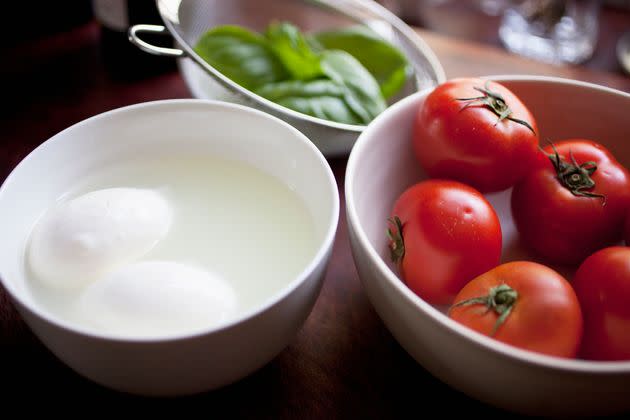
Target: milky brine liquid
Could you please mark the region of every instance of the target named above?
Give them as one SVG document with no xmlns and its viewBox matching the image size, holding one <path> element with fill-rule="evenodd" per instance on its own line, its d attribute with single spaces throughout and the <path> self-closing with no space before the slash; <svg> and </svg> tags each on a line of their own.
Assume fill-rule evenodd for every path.
<svg viewBox="0 0 630 420">
<path fill-rule="evenodd" d="M 317 252 L 313 218 L 302 199 L 283 182 L 247 164 L 219 158 L 203 156 L 199 157 L 173 157 L 133 160 L 108 167 L 82 180 L 58 200 L 63 202 L 93 191 L 109 188 L 142 188 L 157 191 L 169 202 L 172 212 L 172 221 L 168 233 L 146 254 L 136 261 L 167 260 L 202 268 L 219 276 L 234 289 L 236 300 L 235 316 L 241 315 L 277 293 L 297 276 Z M 66 290 L 51 288 L 30 274 L 29 286 L 36 300 L 49 311 L 73 323 L 87 326 L 73 308 L 82 290 L 78 289 Z"/>
</svg>

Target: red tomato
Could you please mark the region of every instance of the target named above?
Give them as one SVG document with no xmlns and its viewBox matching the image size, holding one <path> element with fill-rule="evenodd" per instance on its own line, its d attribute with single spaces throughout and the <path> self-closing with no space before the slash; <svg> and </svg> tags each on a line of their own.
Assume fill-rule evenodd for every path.
<svg viewBox="0 0 630 420">
<path fill-rule="evenodd" d="M 431 304 L 450 304 L 457 293 L 469 280 L 497 265 L 500 259 L 502 239 L 499 220 L 494 210 L 485 198 L 477 191 L 471 187 L 454 181 L 440 180 L 427 180 L 413 186 L 404 192 L 395 203 L 389 225 L 390 245 L 393 260 L 397 262 L 401 276 L 410 289 Z M 395 223 L 394 220 L 399 220 L 400 224 Z"/>
<path fill-rule="evenodd" d="M 624 237 L 626 245 L 629 246 L 630 246 L 630 212 L 629 212 L 626 217 L 624 233 Z"/>
<path fill-rule="evenodd" d="M 550 268 L 537 263 L 526 261 L 517 261 L 503 264 L 479 276 L 467 284 L 456 297 L 449 313 L 450 317 L 476 331 L 494 338 L 499 341 L 528 350 L 561 357 L 576 357 L 582 334 L 583 322 L 579 302 L 570 284 L 559 274 Z"/>
<path fill-rule="evenodd" d="M 583 358 L 602 360 L 630 360 L 630 248 L 626 247 L 616 246 L 600 250 L 587 258 L 581 265 L 575 275 L 572 283 L 580 302 L 584 317 L 584 334 L 580 354 Z"/>
<path fill-rule="evenodd" d="M 569 264 L 577 264 L 593 252 L 621 239 L 624 220 L 630 205 L 630 175 L 604 147 L 590 140 L 580 139 L 571 139 L 555 143 L 556 155 L 551 144 L 543 149 L 551 157 L 547 160 L 542 153 L 539 165 L 522 181 L 515 186 L 512 195 L 512 215 L 523 244 L 536 253 L 553 262 Z M 561 163 L 555 163 L 557 155 Z"/>
<path fill-rule="evenodd" d="M 538 150 L 537 125 L 532 115 L 523 103 L 507 88 L 495 82 L 467 78 L 451 80 L 439 86 L 429 94 L 417 114 L 414 125 L 413 142 L 415 153 L 420 164 L 430 177 L 453 179 L 470 185 L 485 193 L 507 189 L 525 175 Z"/>
</svg>

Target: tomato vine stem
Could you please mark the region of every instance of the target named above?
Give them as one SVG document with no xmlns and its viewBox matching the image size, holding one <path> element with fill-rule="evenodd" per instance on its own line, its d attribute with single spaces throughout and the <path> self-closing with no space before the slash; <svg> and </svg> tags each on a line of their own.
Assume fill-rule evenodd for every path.
<svg viewBox="0 0 630 420">
<path fill-rule="evenodd" d="M 490 288 L 487 295 L 468 299 L 458 302 L 451 306 L 449 312 L 453 310 L 454 308 L 463 306 L 480 305 L 486 306 L 486 312 L 493 310 L 499 315 L 489 336 L 494 336 L 499 328 L 506 320 L 512 311 L 518 299 L 518 292 L 506 284 L 503 283 L 495 287 Z"/>
<path fill-rule="evenodd" d="M 553 143 L 550 143 L 554 153 L 547 154 L 554 167 L 559 182 L 575 196 L 583 197 L 598 198 L 602 198 L 602 207 L 606 204 L 606 195 L 585 191 L 585 189 L 591 189 L 595 187 L 595 181 L 590 177 L 597 169 L 597 164 L 593 161 L 588 161 L 581 164 L 578 164 L 572 152 L 569 149 L 570 163 L 562 159 L 559 154 Z"/>
<path fill-rule="evenodd" d="M 402 222 L 398 216 L 395 216 L 387 220 L 394 226 L 394 230 L 387 228 L 387 236 L 390 241 L 389 247 L 391 260 L 395 263 L 399 264 L 402 260 L 405 254 L 404 239 L 402 233 Z"/>
<path fill-rule="evenodd" d="M 534 129 L 527 121 L 515 118 L 511 116 L 512 112 L 502 95 L 499 93 L 491 90 L 489 86 L 489 81 L 486 81 L 483 88 L 479 87 L 472 87 L 476 90 L 484 94 L 482 96 L 467 98 L 455 98 L 459 101 L 468 102 L 460 111 L 462 111 L 472 106 L 479 105 L 483 105 L 495 113 L 499 117 L 495 125 L 506 119 L 522 125 L 528 128 L 532 133 L 536 134 Z"/>
</svg>

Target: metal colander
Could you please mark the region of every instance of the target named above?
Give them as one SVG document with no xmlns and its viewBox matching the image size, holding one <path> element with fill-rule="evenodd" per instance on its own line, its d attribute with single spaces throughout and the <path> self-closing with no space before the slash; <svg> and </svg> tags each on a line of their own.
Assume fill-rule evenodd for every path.
<svg viewBox="0 0 630 420">
<path fill-rule="evenodd" d="M 359 24 L 364 24 L 401 50 L 409 60 L 414 74 L 396 97 L 390 100 L 390 104 L 416 91 L 435 86 L 446 79 L 442 68 L 432 51 L 416 33 L 393 14 L 375 2 L 366 0 L 156 0 L 157 7 L 166 26 L 150 25 L 134 25 L 129 32 L 130 41 L 148 53 L 180 58 L 180 70 L 189 87 L 195 96 L 222 100 L 254 107 L 282 119 L 304 133 L 326 156 L 346 155 L 365 126 L 333 122 L 303 114 L 276 104 L 247 90 L 224 76 L 195 53 L 192 48 L 203 33 L 215 26 L 229 24 L 238 25 L 262 32 L 270 22 L 284 20 L 291 22 L 307 32 L 336 29 Z M 161 33 L 169 31 L 180 48 L 164 48 L 149 44 L 141 39 L 142 32 Z"/>
</svg>

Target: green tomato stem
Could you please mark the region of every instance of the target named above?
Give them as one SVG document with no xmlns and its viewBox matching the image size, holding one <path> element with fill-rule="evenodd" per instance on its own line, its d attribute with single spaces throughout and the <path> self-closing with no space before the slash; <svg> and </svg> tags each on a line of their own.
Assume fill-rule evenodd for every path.
<svg viewBox="0 0 630 420">
<path fill-rule="evenodd" d="M 556 172 L 557 178 L 563 187 L 567 189 L 575 196 L 581 197 L 598 198 L 602 198 L 602 206 L 606 204 L 606 198 L 604 195 L 583 190 L 587 189 L 591 189 L 595 187 L 595 181 L 590 177 L 597 169 L 597 164 L 592 161 L 585 162 L 579 165 L 571 151 L 569 151 L 571 162 L 567 162 L 560 157 L 557 150 L 554 145 L 550 143 L 554 153 L 546 155 L 551 161 Z"/>
<path fill-rule="evenodd" d="M 462 111 L 474 105 L 482 105 L 489 109 L 499 117 L 495 125 L 506 119 L 522 125 L 526 127 L 534 134 L 536 134 L 534 129 L 527 121 L 515 118 L 511 116 L 512 112 L 502 95 L 500 93 L 490 90 L 489 85 L 489 81 L 485 81 L 484 88 L 474 87 L 474 89 L 484 94 L 483 96 L 467 98 L 457 98 L 458 101 L 469 102 L 460 110 Z"/>
<path fill-rule="evenodd" d="M 394 216 L 393 218 L 389 218 L 388 221 L 394 226 L 394 230 L 390 229 L 387 230 L 387 235 L 390 241 L 389 245 L 390 253 L 391 260 L 396 264 L 400 264 L 405 254 L 405 249 L 403 236 L 402 231 L 403 226 L 398 216 Z"/>
<path fill-rule="evenodd" d="M 490 288 L 488 295 L 472 298 L 458 302 L 451 306 L 449 312 L 455 308 L 461 306 L 482 305 L 486 306 L 487 311 L 493 310 L 499 315 L 489 336 L 494 336 L 501 325 L 503 325 L 513 309 L 518 299 L 518 292 L 506 284 L 500 284 L 502 285 Z"/>
</svg>

